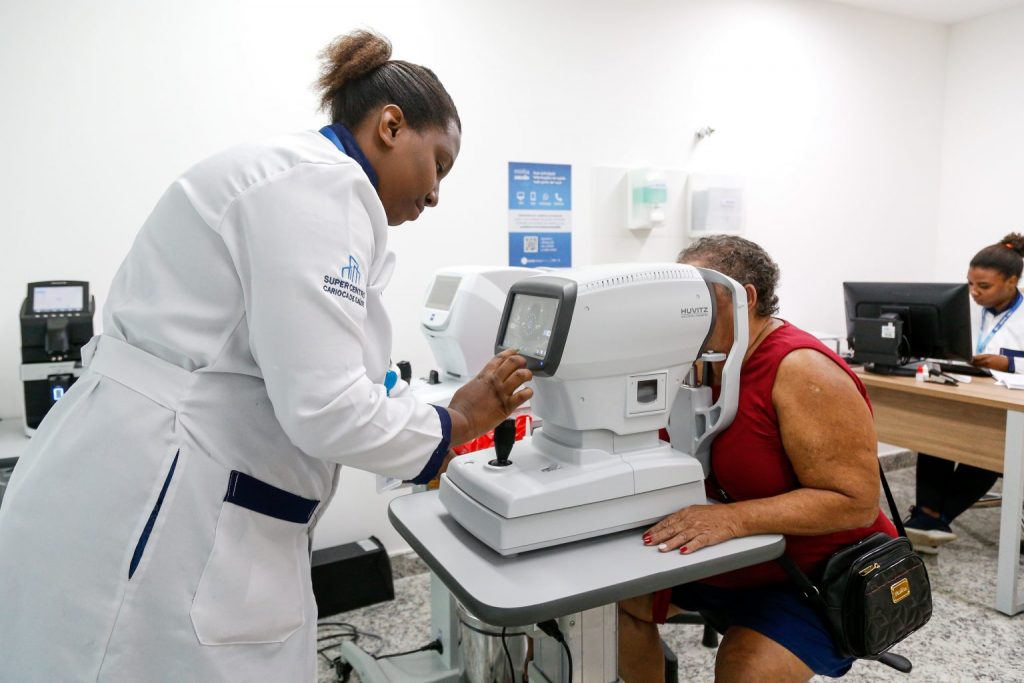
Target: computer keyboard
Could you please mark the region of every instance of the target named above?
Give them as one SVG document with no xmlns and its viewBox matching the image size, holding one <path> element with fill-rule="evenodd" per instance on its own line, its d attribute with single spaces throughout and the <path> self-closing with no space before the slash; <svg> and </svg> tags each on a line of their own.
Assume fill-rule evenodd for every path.
<svg viewBox="0 0 1024 683">
<path fill-rule="evenodd" d="M 967 364 L 951 363 L 939 363 L 941 371 L 948 374 L 958 374 L 979 377 L 990 377 L 991 373 L 988 369 L 982 368 Z"/>
</svg>

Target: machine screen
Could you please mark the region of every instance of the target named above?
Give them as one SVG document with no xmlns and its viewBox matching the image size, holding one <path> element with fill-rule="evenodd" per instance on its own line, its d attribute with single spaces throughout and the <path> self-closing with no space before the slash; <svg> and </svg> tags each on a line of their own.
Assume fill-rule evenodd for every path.
<svg viewBox="0 0 1024 683">
<path fill-rule="evenodd" d="M 556 298 L 516 293 L 514 298 L 501 345 L 507 348 L 516 348 L 522 355 L 539 359 L 543 359 L 547 356 L 560 300 Z"/>
<path fill-rule="evenodd" d="M 75 311 L 82 311 L 84 307 L 84 292 L 82 286 L 45 286 L 33 288 L 33 311 L 37 313 Z"/>
<path fill-rule="evenodd" d="M 435 280 L 427 299 L 426 306 L 428 308 L 445 311 L 449 310 L 457 290 L 462 278 L 458 276 L 438 275 Z"/>
</svg>

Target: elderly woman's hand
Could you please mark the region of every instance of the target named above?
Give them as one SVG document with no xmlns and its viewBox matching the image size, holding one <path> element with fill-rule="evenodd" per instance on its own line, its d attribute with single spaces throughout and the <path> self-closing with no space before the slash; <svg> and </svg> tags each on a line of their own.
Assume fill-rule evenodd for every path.
<svg viewBox="0 0 1024 683">
<path fill-rule="evenodd" d="M 746 534 L 742 531 L 740 521 L 732 506 L 724 504 L 715 505 L 694 505 L 680 510 L 667 517 L 647 531 L 643 537 L 644 544 L 656 546 L 662 553 L 678 549 L 680 553 L 689 554 L 700 548 L 717 544 Z"/>
</svg>

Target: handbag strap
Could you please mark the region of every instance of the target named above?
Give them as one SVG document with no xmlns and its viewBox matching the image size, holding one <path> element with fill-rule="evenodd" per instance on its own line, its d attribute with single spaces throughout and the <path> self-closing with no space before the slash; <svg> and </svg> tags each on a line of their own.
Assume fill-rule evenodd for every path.
<svg viewBox="0 0 1024 683">
<path fill-rule="evenodd" d="M 790 557 L 785 551 L 777 560 L 790 578 L 797 586 L 806 598 L 821 608 L 825 608 L 826 606 L 818 588 Z M 892 516 L 892 520 L 900 536 L 906 537 L 906 531 L 901 519 L 893 496 L 880 462 L 879 463 L 879 472 L 880 478 Z"/>
<path fill-rule="evenodd" d="M 893 496 L 880 462 L 879 463 L 879 472 L 881 481 L 892 515 L 891 519 L 897 530 L 899 536 L 907 537 L 906 531 L 900 516 Z"/>
<path fill-rule="evenodd" d="M 822 597 L 818 588 L 788 555 L 785 552 L 775 560 L 782 566 L 782 567 L 791 580 L 797 587 L 806 599 L 810 601 L 818 608 L 827 612 L 827 607 Z M 824 611 L 822 614 L 824 618 Z"/>
</svg>

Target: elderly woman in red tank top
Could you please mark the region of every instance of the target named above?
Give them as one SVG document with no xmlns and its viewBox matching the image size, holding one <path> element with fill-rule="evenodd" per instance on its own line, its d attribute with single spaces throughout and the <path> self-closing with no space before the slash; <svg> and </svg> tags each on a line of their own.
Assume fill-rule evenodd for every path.
<svg viewBox="0 0 1024 683">
<path fill-rule="evenodd" d="M 691 553 L 732 538 L 769 533 L 785 534 L 788 555 L 811 577 L 817 579 L 823 563 L 833 552 L 879 530 L 896 536 L 895 528 L 880 510 L 876 436 L 865 388 L 842 360 L 813 336 L 776 317 L 779 268 L 759 245 L 734 235 L 701 238 L 681 253 L 678 261 L 720 271 L 744 285 L 748 297 L 749 341 L 741 372 L 739 407 L 734 423 L 713 442 L 708 496 L 725 504 L 691 506 L 669 516 L 644 533 L 642 542 L 656 552 Z M 824 623 L 795 589 L 778 563 L 769 562 L 620 603 L 620 670 L 625 681 L 663 681 L 664 665 L 657 625 L 681 610 L 700 611 L 711 625 L 725 634 L 716 658 L 715 675 L 717 681 L 808 681 L 815 673 L 835 677 L 845 675 L 854 661 L 837 653 Z M 720 315 L 708 345 L 713 350 L 727 350 L 733 342 L 732 318 Z M 721 306 L 729 305 L 724 291 L 718 291 Z"/>
</svg>

